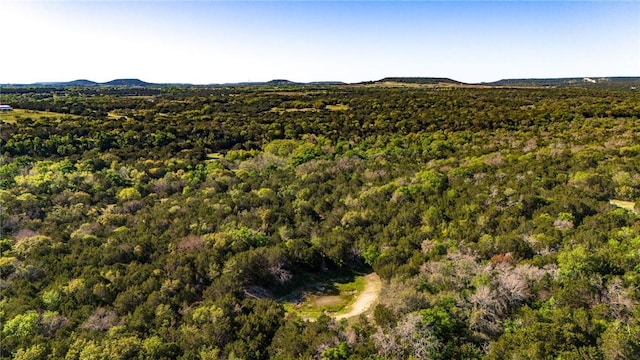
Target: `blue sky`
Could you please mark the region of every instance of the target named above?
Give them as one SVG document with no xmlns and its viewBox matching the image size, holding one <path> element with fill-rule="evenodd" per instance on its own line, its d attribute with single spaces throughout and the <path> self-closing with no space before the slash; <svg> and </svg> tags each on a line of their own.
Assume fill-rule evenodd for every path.
<svg viewBox="0 0 640 360">
<path fill-rule="evenodd" d="M 0 83 L 27 83 L 39 81 L 67 81 L 81 78 L 102 81 L 118 78 L 138 78 L 151 82 L 185 82 L 198 84 L 285 79 L 296 81 L 339 80 L 349 82 L 373 80 L 388 76 L 438 76 L 469 82 L 493 81 L 504 78 L 597 76 L 640 76 L 640 3 L 631 1 L 288 1 L 35 1 L 0 0 L 0 32 L 4 50 L 0 56 Z"/>
</svg>

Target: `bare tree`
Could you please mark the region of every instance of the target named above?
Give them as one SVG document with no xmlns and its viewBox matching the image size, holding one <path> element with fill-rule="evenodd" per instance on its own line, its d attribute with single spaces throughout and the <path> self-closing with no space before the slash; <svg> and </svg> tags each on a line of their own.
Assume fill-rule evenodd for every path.
<svg viewBox="0 0 640 360">
<path fill-rule="evenodd" d="M 410 313 L 398 322 L 397 326 L 385 332 L 381 327 L 377 331 L 372 337 L 378 352 L 386 358 L 395 359 L 407 358 L 412 357 L 416 359 L 432 359 L 439 351 L 442 345 L 433 332 L 422 320 L 422 316 L 417 313 Z"/>
<path fill-rule="evenodd" d="M 633 300 L 628 291 L 624 286 L 623 281 L 618 277 L 614 277 L 608 284 L 605 291 L 604 301 L 609 307 L 610 315 L 617 320 L 627 323 L 631 318 L 634 306 L 636 305 L 636 301 Z"/>
<path fill-rule="evenodd" d="M 81 325 L 81 328 L 86 329 L 102 331 L 105 331 L 112 327 L 118 325 L 119 319 L 115 311 L 106 309 L 101 307 L 96 309 L 92 315 Z"/>
</svg>

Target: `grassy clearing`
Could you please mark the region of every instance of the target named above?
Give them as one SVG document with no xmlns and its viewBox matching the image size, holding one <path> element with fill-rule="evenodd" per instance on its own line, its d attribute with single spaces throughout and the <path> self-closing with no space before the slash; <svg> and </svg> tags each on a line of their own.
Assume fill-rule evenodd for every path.
<svg viewBox="0 0 640 360">
<path fill-rule="evenodd" d="M 633 212 L 638 215 L 638 211 L 635 208 L 635 203 L 631 201 L 627 201 L 621 200 L 612 199 L 608 202 L 611 204 L 619 207 Z"/>
<path fill-rule="evenodd" d="M 307 288 L 295 291 L 292 296 L 287 296 L 283 302 L 283 306 L 288 313 L 294 313 L 305 319 L 317 319 L 321 314 L 336 315 L 346 312 L 364 290 L 367 282 L 364 275 L 357 275 L 359 276 L 342 278 L 318 282 Z"/>
<path fill-rule="evenodd" d="M 285 108 L 275 107 L 270 110 L 272 112 L 277 112 L 281 114 L 287 112 L 317 112 L 321 110 L 314 108 Z"/>
<path fill-rule="evenodd" d="M 326 105 L 326 109 L 333 111 L 346 111 L 350 109 L 348 105 L 342 104 L 338 104 L 334 105 Z"/>
<path fill-rule="evenodd" d="M 423 87 L 422 84 L 411 83 L 407 83 L 390 81 L 385 81 L 380 84 L 381 87 L 399 87 L 418 88 Z"/>
<path fill-rule="evenodd" d="M 0 121 L 4 122 L 11 123 L 25 119 L 30 118 L 33 120 L 39 120 L 44 118 L 49 119 L 58 119 L 62 117 L 73 116 L 68 114 L 52 112 L 32 110 L 19 109 L 15 109 L 11 111 L 4 111 L 0 112 Z"/>
<path fill-rule="evenodd" d="M 313 107 L 297 108 L 275 107 L 270 110 L 272 112 L 276 112 L 281 114 L 287 112 L 317 112 L 321 111 L 321 109 Z M 342 104 L 338 104 L 334 105 L 326 105 L 324 109 L 331 111 L 347 111 L 350 109 L 348 105 Z"/>
<path fill-rule="evenodd" d="M 116 111 L 109 111 L 107 115 L 109 119 L 114 119 L 127 118 L 125 115 L 122 115 L 120 114 Z"/>
<path fill-rule="evenodd" d="M 207 159 L 214 160 L 223 159 L 224 157 L 224 155 L 220 153 L 216 152 L 214 153 L 210 153 L 206 155 Z"/>
</svg>

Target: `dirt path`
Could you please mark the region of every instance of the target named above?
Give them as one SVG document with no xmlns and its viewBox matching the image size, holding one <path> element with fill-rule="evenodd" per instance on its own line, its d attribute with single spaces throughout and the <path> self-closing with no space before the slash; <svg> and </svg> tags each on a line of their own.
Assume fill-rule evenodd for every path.
<svg viewBox="0 0 640 360">
<path fill-rule="evenodd" d="M 337 320 L 349 318 L 357 316 L 368 310 L 377 300 L 380 294 L 382 284 L 378 275 L 374 273 L 365 276 L 365 286 L 363 291 L 358 296 L 354 302 L 352 303 L 348 312 L 339 314 L 334 316 L 333 317 Z"/>
</svg>

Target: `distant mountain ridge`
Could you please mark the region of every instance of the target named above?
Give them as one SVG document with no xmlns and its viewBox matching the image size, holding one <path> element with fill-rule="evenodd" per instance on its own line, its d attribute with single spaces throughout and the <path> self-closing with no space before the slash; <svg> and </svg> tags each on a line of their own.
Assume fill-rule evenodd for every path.
<svg viewBox="0 0 640 360">
<path fill-rule="evenodd" d="M 170 85 L 168 84 L 156 84 L 145 82 L 141 80 L 137 79 L 117 79 L 102 83 L 97 82 L 85 79 L 80 79 L 66 82 L 38 82 L 30 84 L 4 84 L 2 85 L 19 86 L 45 86 L 68 87 L 94 87 L 101 86 L 124 87 L 138 87 L 157 86 Z"/>
<path fill-rule="evenodd" d="M 628 87 L 640 87 L 640 77 L 582 77 L 560 78 L 541 78 L 503 79 L 495 82 L 467 83 L 462 82 L 448 78 L 430 77 L 388 77 L 380 80 L 360 83 L 362 85 L 377 85 L 381 86 L 399 84 L 427 86 L 432 85 L 458 86 L 505 87 L 601 87 L 617 88 Z"/>
<path fill-rule="evenodd" d="M 101 83 L 83 79 L 65 82 L 38 82 L 30 84 L 0 84 L 2 86 L 25 87 L 29 86 L 46 87 L 97 87 L 101 86 L 108 87 L 151 87 L 174 86 L 270 86 L 275 87 L 298 86 L 322 86 L 345 85 L 348 83 L 337 81 L 318 81 L 306 83 L 296 82 L 283 79 L 276 79 L 265 82 L 243 82 L 218 84 L 196 85 L 188 83 L 149 83 L 136 78 L 126 79 L 116 79 L 106 82 Z"/>
<path fill-rule="evenodd" d="M 588 87 L 633 88 L 640 87 L 640 77 L 582 77 L 560 78 L 536 78 L 504 79 L 492 82 L 472 83 L 466 83 L 449 78 L 437 77 L 386 77 L 379 80 L 354 83 L 347 83 L 339 81 L 317 81 L 305 83 L 291 81 L 284 79 L 276 79 L 264 82 L 246 82 L 200 85 L 195 85 L 187 83 L 149 83 L 136 78 L 124 79 L 117 79 L 106 82 L 100 83 L 85 79 L 80 79 L 67 82 L 41 82 L 30 84 L 0 84 L 1 86 L 18 87 L 116 87 L 129 87 L 133 88 L 148 87 L 183 86 L 253 86 L 276 87 L 309 86 L 336 86 L 349 85 L 380 86 L 458 86 L 473 87 L 477 86 L 488 87 Z"/>
<path fill-rule="evenodd" d="M 505 79 L 488 83 L 482 83 L 483 85 L 496 86 L 537 87 L 571 87 L 594 86 L 640 86 L 640 77 L 572 77 L 570 78 L 541 78 L 519 79 Z"/>
</svg>

